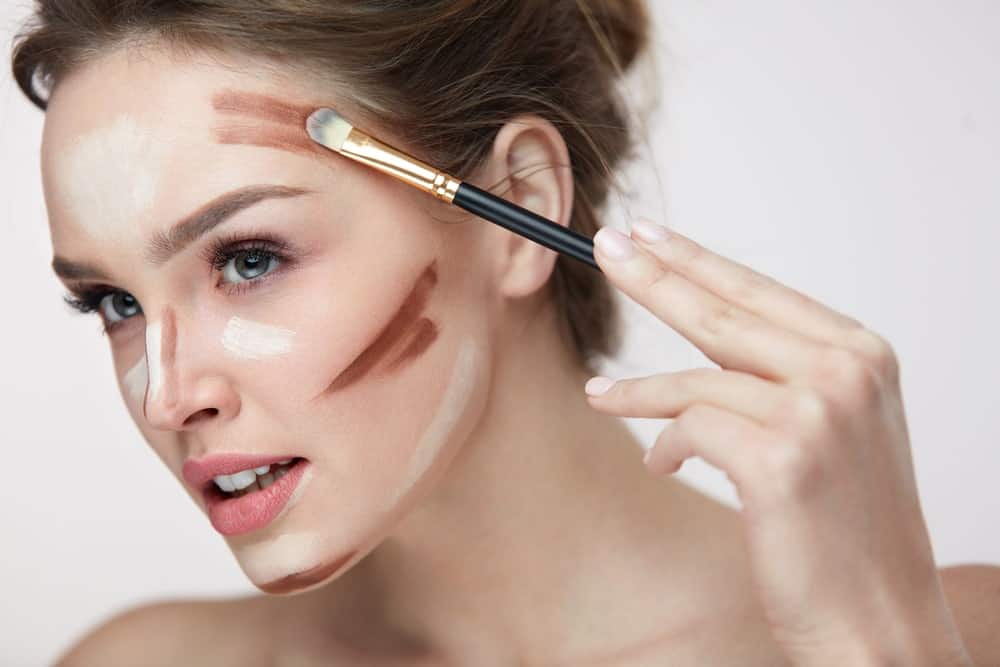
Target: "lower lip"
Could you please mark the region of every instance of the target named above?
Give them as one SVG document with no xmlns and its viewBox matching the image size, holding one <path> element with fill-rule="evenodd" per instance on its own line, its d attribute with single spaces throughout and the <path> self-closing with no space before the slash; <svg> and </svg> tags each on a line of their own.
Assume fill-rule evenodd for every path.
<svg viewBox="0 0 1000 667">
<path fill-rule="evenodd" d="M 211 524 L 222 535 L 230 536 L 246 533 L 265 527 L 278 515 L 288 502 L 310 464 L 303 459 L 295 464 L 279 479 L 265 489 L 256 491 L 234 498 L 226 496 L 213 484 L 205 491 L 204 496 Z"/>
</svg>

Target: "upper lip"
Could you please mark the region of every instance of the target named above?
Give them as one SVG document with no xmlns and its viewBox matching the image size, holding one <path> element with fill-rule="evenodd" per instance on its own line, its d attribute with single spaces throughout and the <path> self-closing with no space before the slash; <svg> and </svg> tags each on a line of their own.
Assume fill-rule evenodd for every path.
<svg viewBox="0 0 1000 667">
<path fill-rule="evenodd" d="M 256 455 L 240 453 L 220 453 L 206 456 L 200 459 L 189 459 L 184 462 L 182 469 L 182 474 L 187 483 L 197 490 L 203 488 L 217 476 L 233 474 L 240 471 L 272 464 L 283 460 L 297 458 L 293 455 Z"/>
</svg>

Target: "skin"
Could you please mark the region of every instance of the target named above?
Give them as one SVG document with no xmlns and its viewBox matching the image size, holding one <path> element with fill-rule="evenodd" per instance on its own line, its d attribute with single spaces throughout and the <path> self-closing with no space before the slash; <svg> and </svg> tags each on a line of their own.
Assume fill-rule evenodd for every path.
<svg viewBox="0 0 1000 667">
<path fill-rule="evenodd" d="M 69 74 L 52 94 L 43 141 L 43 177 L 57 267 L 100 267 L 110 285 L 135 295 L 145 312 L 118 325 L 108 337 L 124 400 L 152 450 L 178 478 L 185 459 L 225 450 L 303 456 L 313 463 L 310 479 L 291 509 L 263 530 L 225 538 L 241 567 L 256 587 L 282 596 L 156 605 L 119 616 L 80 643 L 62 664 L 82 664 L 107 655 L 212 664 L 280 656 L 290 664 L 600 665 L 605 664 L 874 664 L 873 655 L 905 658 L 905 664 L 963 664 L 964 648 L 944 602 L 915 495 L 888 348 L 852 331 L 853 321 L 771 283 L 675 234 L 669 242 L 641 243 L 630 260 L 614 261 L 599 248 L 595 256 L 611 282 L 703 349 L 724 368 L 620 381 L 600 398 L 584 396 L 587 374 L 570 358 L 542 289 L 552 272 L 554 253 L 487 223 L 445 224 L 449 212 L 421 193 L 336 156 L 314 150 L 288 134 L 288 115 L 240 103 L 233 92 L 284 99 L 291 110 L 329 105 L 351 118 L 346 100 L 240 58 L 238 68 L 146 48 L 141 55 L 112 52 Z M 251 290 L 228 294 L 201 255 L 214 235 L 279 234 L 293 256 Z M 565 144 L 550 123 L 527 115 L 503 126 L 475 183 L 494 184 L 527 165 L 568 163 Z M 150 178 L 158 184 L 151 202 L 128 193 L 127 177 L 109 183 L 93 161 L 69 156 L 116 124 L 158 147 Z M 507 197 L 565 225 L 572 206 L 572 176 L 555 167 L 515 181 Z M 752 510 L 741 515 L 663 474 L 694 454 L 728 472 Z M 245 208 L 194 241 L 168 230 L 225 193 L 265 183 L 286 189 Z M 260 358 L 225 353 L 222 336 L 234 317 L 294 333 L 288 351 Z M 678 418 L 643 465 L 642 449 L 617 415 Z M 781 425 L 751 426 L 749 415 L 778 414 L 794 377 L 817 401 L 795 404 Z M 145 366 L 159 373 L 159 392 L 135 392 L 151 324 L 159 329 Z M 803 379 L 832 358 L 847 371 L 824 393 Z M 878 481 L 858 475 L 860 446 L 878 446 Z M 836 430 L 846 419 L 815 419 L 834 407 L 852 412 L 854 430 Z M 875 563 L 853 550 L 873 541 L 880 545 Z M 406 151 L 406 144 L 371 124 L 365 129 Z M 849 399 L 866 377 L 864 401 Z M 870 529 L 855 516 L 879 516 Z M 827 605 L 813 605 L 817 584 Z M 114 206 L 116 225 L 101 219 Z M 95 194 L 78 198 L 89 182 Z"/>
</svg>

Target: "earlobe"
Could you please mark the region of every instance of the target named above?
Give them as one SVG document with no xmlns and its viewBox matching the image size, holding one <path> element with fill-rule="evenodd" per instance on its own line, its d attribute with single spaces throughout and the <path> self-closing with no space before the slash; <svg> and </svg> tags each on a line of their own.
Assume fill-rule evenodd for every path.
<svg viewBox="0 0 1000 667">
<path fill-rule="evenodd" d="M 568 149 L 560 133 L 550 122 L 536 115 L 522 115 L 511 120 L 498 132 L 493 145 L 492 160 L 507 188 L 503 195 L 507 199 L 563 226 L 568 226 L 571 215 L 573 196 L 573 180 Z M 502 293 L 510 298 L 526 296 L 541 288 L 547 281 L 551 273 L 557 256 L 556 252 L 503 229 L 503 246 L 505 272 L 499 283 Z"/>
</svg>

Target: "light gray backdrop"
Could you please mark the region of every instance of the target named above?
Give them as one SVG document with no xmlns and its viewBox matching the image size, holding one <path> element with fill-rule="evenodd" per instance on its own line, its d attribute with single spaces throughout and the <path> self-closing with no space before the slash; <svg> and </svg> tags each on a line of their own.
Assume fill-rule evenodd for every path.
<svg viewBox="0 0 1000 667">
<path fill-rule="evenodd" d="M 995 0 L 848 2 L 654 0 L 657 24 L 656 51 L 664 102 L 650 122 L 650 142 L 627 180 L 634 191 L 613 208 L 610 223 L 623 228 L 628 215 L 645 215 L 666 222 L 711 248 L 756 268 L 860 320 L 889 339 L 901 360 L 903 387 L 921 496 L 939 564 L 1000 561 L 998 470 L 1000 338 L 998 249 L 1000 242 L 1000 5 Z M 138 436 L 117 396 L 108 352 L 95 319 L 70 316 L 60 302 L 61 290 L 48 267 L 50 256 L 37 159 L 42 118 L 16 91 L 8 73 L 0 82 L 0 212 L 4 297 L 0 318 L 0 404 L 5 474 L 0 488 L 0 519 L 4 536 L 0 559 L 0 665 L 44 665 L 89 627 L 123 607 L 162 597 L 221 596 L 253 592 L 222 540 Z M 637 374 L 713 365 L 684 339 L 636 308 L 630 308 L 627 353 L 606 368 L 610 374 Z M 694 459 L 679 476 L 735 506 L 736 497 L 723 474 Z M 0 13 L 5 45 L 27 10 L 26 0 L 6 0 Z M 632 424 L 649 444 L 663 422 L 634 419 Z"/>
</svg>

